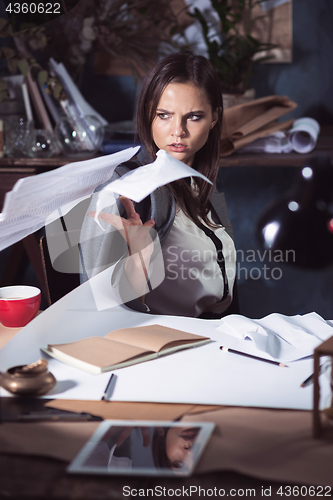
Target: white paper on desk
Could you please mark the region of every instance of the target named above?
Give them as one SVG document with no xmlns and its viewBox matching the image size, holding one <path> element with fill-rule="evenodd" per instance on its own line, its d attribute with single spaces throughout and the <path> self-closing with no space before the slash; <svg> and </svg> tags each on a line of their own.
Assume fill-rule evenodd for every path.
<svg viewBox="0 0 333 500">
<path fill-rule="evenodd" d="M 137 401 L 200 404 L 218 404 L 278 408 L 311 409 L 313 404 L 313 387 L 301 388 L 301 384 L 313 371 L 313 360 L 307 359 L 291 363 L 288 368 L 281 368 L 240 356 L 224 353 L 218 348 L 229 340 L 232 348 L 240 350 L 245 342 L 252 354 L 261 355 L 261 351 L 252 342 L 233 337 L 218 330 L 221 320 L 205 320 L 194 318 L 152 315 L 136 312 L 123 305 L 99 312 L 96 307 L 89 280 L 52 305 L 25 327 L 8 343 L 0 351 L 0 371 L 4 371 L 11 367 L 35 361 L 41 356 L 40 348 L 50 343 L 73 342 L 89 336 L 105 336 L 108 332 L 120 328 L 158 324 L 210 337 L 214 342 L 196 348 L 184 350 L 156 360 L 127 367 L 116 371 L 117 379 L 110 401 Z M 59 382 L 45 398 L 97 400 L 102 397 L 110 374 L 93 375 L 50 358 L 49 368 Z M 321 378 L 323 396 L 330 395 L 330 380 L 323 374 Z M 322 319 L 313 318 L 312 327 Z M 9 395 L 3 388 L 0 395 Z"/>
<path fill-rule="evenodd" d="M 313 350 L 318 344 L 333 335 L 333 327 L 315 312 L 312 312 L 304 315 L 287 316 L 282 314 L 276 313 L 271 314 L 261 319 L 255 321 L 263 327 L 267 327 L 293 346 L 300 349 L 304 348 Z"/>
<path fill-rule="evenodd" d="M 110 155 L 68 164 L 54 170 L 37 175 L 20 179 L 15 185 L 11 192 L 6 194 L 3 211 L 0 215 L 0 251 L 39 229 L 45 225 L 65 214 L 64 208 L 67 204 L 67 211 L 72 207 L 71 202 L 77 202 L 91 194 L 96 187 L 110 178 L 114 170 L 119 164 L 129 160 L 138 152 L 139 147 L 134 147 Z M 61 214 L 58 209 L 62 209 Z"/>
<path fill-rule="evenodd" d="M 249 342 L 254 344 L 262 353 L 266 354 L 272 359 L 283 362 L 288 362 L 297 360 L 312 355 L 315 348 L 323 341 L 329 338 L 333 335 L 333 328 L 321 317 L 317 314 L 313 312 L 302 316 L 298 315 L 290 317 L 277 313 L 271 314 L 261 319 L 255 320 L 239 315 L 229 315 L 222 319 L 220 324 L 217 329 L 218 330 L 236 338 L 243 340 L 243 348 L 244 352 L 248 352 Z"/>
</svg>

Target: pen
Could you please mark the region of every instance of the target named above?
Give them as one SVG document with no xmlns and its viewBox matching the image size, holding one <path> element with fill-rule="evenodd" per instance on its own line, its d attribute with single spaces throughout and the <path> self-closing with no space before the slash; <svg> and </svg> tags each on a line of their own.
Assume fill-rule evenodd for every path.
<svg viewBox="0 0 333 500">
<path fill-rule="evenodd" d="M 220 349 L 226 352 L 229 352 L 243 356 L 253 359 L 265 362 L 276 365 L 282 367 L 286 367 L 288 366 L 280 362 L 263 358 L 257 356 L 242 352 L 223 346 L 220 346 Z"/>
<path fill-rule="evenodd" d="M 112 390 L 114 387 L 114 383 L 116 378 L 114 374 L 112 373 L 109 380 L 107 384 L 104 392 L 101 399 L 102 401 L 105 400 L 109 400 L 110 396 L 111 396 Z"/>
</svg>

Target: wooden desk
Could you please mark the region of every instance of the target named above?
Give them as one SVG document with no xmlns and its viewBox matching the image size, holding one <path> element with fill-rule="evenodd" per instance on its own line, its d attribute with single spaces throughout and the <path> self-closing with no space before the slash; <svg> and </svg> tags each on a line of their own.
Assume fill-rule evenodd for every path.
<svg viewBox="0 0 333 500">
<path fill-rule="evenodd" d="M 175 491 L 180 498 L 190 497 L 197 500 L 205 495 L 202 490 L 209 492 L 206 496 L 218 497 L 218 491 L 222 495 L 236 498 L 247 497 L 264 497 L 263 490 L 272 500 L 282 500 L 281 491 L 292 498 L 299 495 L 288 495 L 288 489 L 281 488 L 292 486 L 298 483 L 266 480 L 250 476 L 233 471 L 219 470 L 210 473 L 196 474 L 189 478 L 164 478 L 83 476 L 71 476 L 66 473 L 67 462 L 53 458 L 34 455 L 33 450 L 29 450 L 23 454 L 0 453 L 0 498 L 17 499 L 49 500 L 53 499 L 86 500 L 120 499 L 125 498 L 123 487 L 133 490 L 133 496 L 140 496 L 139 490 L 147 492 L 148 488 L 151 492 L 144 495 L 155 499 L 159 495 L 152 495 L 152 491 L 156 488 L 163 492 L 159 496 L 166 498 L 173 495 L 167 493 L 168 489 Z M 153 418 L 151 410 L 152 404 L 148 404 L 145 415 L 141 412 L 139 417 L 136 410 L 138 403 L 127 403 L 127 415 L 121 418 L 140 419 L 146 419 Z M 20 329 L 6 329 L 0 325 L 0 348 L 17 333 Z M 301 494 L 302 498 L 309 500 L 315 497 L 308 488 Z M 21 433 L 23 424 L 27 434 L 34 424 L 28 423 L 12 424 L 20 427 Z M 8 334 L 5 340 L 1 337 L 4 333 Z M 106 403 L 115 406 L 120 403 Z M 221 448 L 221 454 L 227 452 Z M 76 426 L 73 422 L 67 425 Z M 264 430 L 263 439 L 266 439 Z M 294 460 L 298 459 L 296 453 Z M 299 488 L 304 485 L 298 484 Z M 273 434 L 277 432 L 275 428 Z"/>
<path fill-rule="evenodd" d="M 231 471 L 220 471 L 207 474 L 195 475 L 189 478 L 148 478 L 139 477 L 69 476 L 65 471 L 67 464 L 60 461 L 45 457 L 0 455 L 0 467 L 2 479 L 0 485 L 0 497 L 8 499 L 59 500 L 118 500 L 126 498 L 123 490 L 124 486 L 133 490 L 133 496 L 127 496 L 127 498 L 160 498 L 164 499 L 172 497 L 172 493 L 168 494 L 168 490 L 177 490 L 178 498 L 202 499 L 204 495 L 202 488 L 206 491 L 210 490 L 210 498 L 219 498 L 218 492 L 225 490 L 225 497 L 233 495 L 237 499 L 245 497 L 245 490 L 248 490 L 248 496 L 255 497 L 262 498 L 262 491 L 271 492 L 270 500 L 281 500 L 281 496 L 276 493 L 284 482 L 267 481 L 247 476 Z M 313 496 L 306 495 L 300 498 L 307 500 L 313 500 Z M 159 488 L 160 493 L 156 495 L 151 494 L 155 488 Z M 212 491 L 216 488 L 216 495 L 212 497 Z M 188 496 L 191 486 L 193 490 L 191 496 Z M 146 490 L 146 497 L 141 493 Z M 201 493 L 199 496 L 199 488 L 201 488 Z"/>
</svg>

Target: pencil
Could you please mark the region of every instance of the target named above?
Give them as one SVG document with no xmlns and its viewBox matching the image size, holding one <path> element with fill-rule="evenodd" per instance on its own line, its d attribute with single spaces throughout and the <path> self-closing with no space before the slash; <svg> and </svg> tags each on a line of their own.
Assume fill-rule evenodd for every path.
<svg viewBox="0 0 333 500">
<path fill-rule="evenodd" d="M 280 362 L 263 358 L 257 356 L 242 352 L 223 346 L 220 346 L 220 349 L 226 352 L 230 352 L 235 354 L 251 358 L 256 360 L 265 362 L 276 365 L 282 367 L 286 367 L 288 366 Z"/>
<path fill-rule="evenodd" d="M 110 393 L 111 385 L 112 381 L 114 378 L 115 377 L 113 373 L 112 373 L 106 387 L 101 399 L 102 401 L 104 400 L 108 400 L 110 396 L 109 391 Z"/>
<path fill-rule="evenodd" d="M 309 385 L 313 382 L 314 374 L 311 374 L 309 377 L 302 382 L 301 387 L 303 387 L 303 388 L 308 386 Z"/>
<path fill-rule="evenodd" d="M 302 382 L 301 387 L 306 387 L 312 383 L 314 379 L 314 373 L 311 374 L 311 375 Z M 319 374 L 320 376 L 323 372 L 325 368 L 325 363 L 323 363 L 319 368 Z"/>
</svg>

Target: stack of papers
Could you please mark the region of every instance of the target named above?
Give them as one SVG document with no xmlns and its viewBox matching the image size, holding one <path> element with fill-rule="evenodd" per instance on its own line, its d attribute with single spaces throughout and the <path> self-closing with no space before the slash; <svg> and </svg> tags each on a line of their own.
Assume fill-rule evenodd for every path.
<svg viewBox="0 0 333 500">
<path fill-rule="evenodd" d="M 289 317 L 278 313 L 271 314 L 261 319 L 254 320 L 240 315 L 230 315 L 223 318 L 217 330 L 234 338 L 242 340 L 242 351 L 252 353 L 257 349 L 268 358 L 285 363 L 295 361 L 313 355 L 313 351 L 319 344 L 333 335 L 333 330 L 332 326 L 316 313 L 313 312 L 302 316 L 298 315 Z"/>
</svg>

